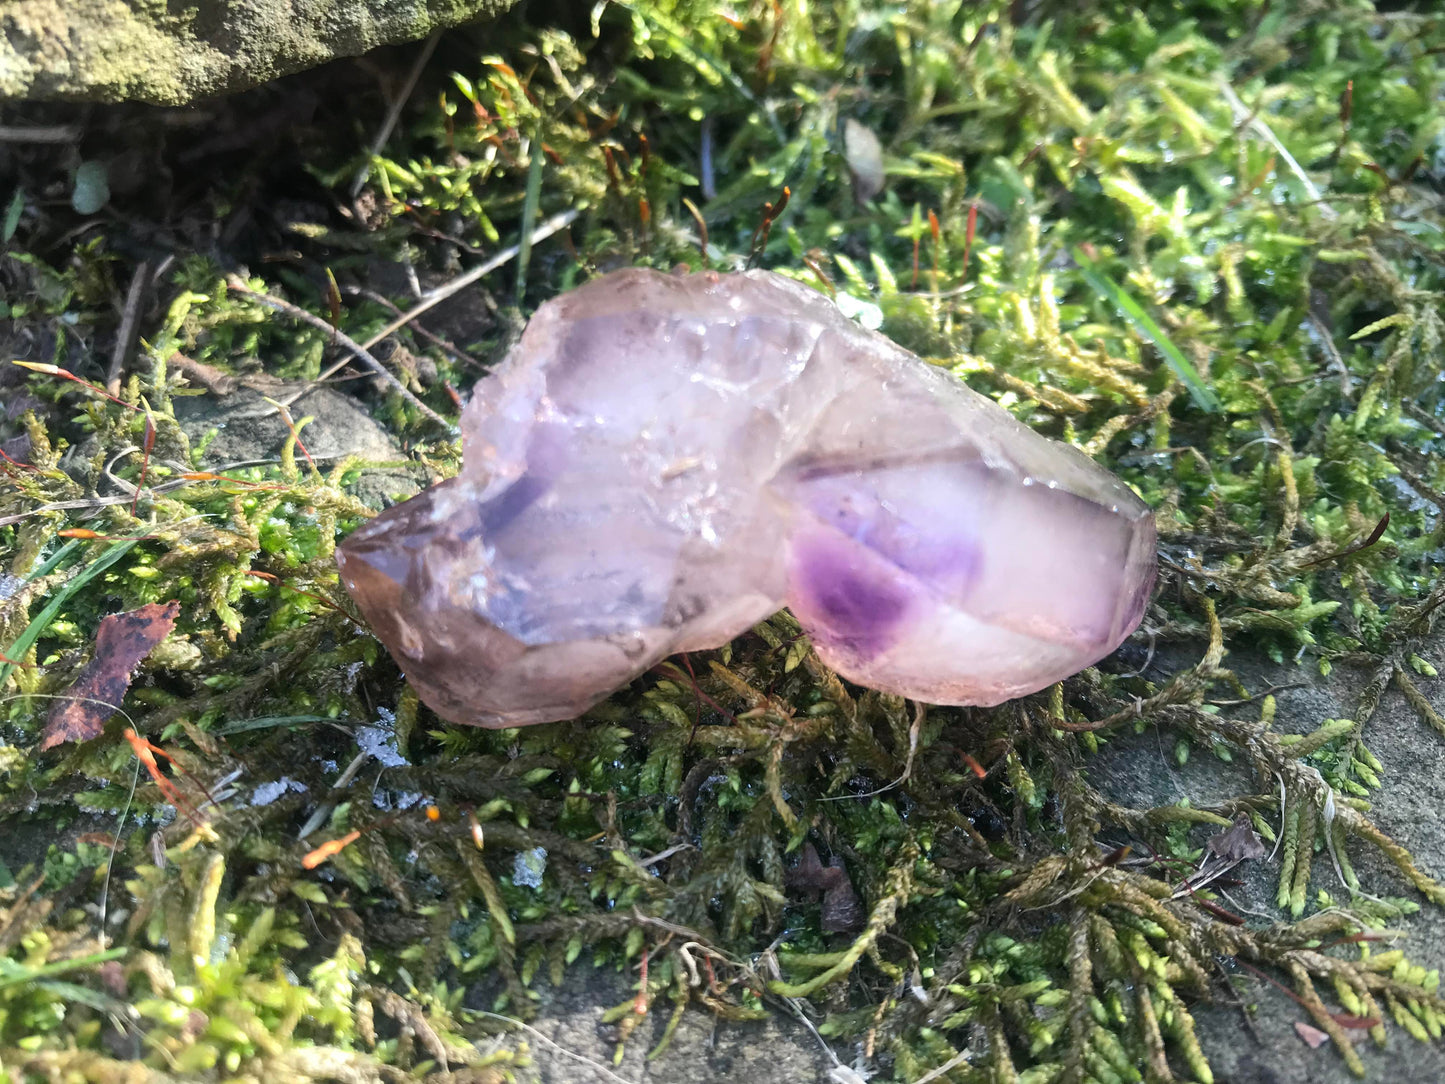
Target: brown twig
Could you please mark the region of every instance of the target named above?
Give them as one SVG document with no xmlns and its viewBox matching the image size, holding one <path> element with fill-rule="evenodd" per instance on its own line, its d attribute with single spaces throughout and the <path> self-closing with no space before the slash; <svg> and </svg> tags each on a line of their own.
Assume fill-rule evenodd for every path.
<svg viewBox="0 0 1445 1084">
<path fill-rule="evenodd" d="M 418 324 L 412 324 L 412 331 L 444 351 L 462 364 L 473 366 L 481 364 L 478 359 L 468 354 L 449 340 L 430 331 Z M 388 309 L 395 315 L 400 315 L 402 310 L 383 294 L 367 288 L 349 285 L 343 289 L 345 293 L 366 298 Z"/>
<path fill-rule="evenodd" d="M 384 122 L 370 145 L 364 162 L 353 178 L 349 193 L 353 199 L 360 193 L 368 177 L 373 159 L 378 155 L 393 131 L 402 111 L 409 100 L 423 69 L 435 50 L 441 31 L 437 29 L 427 38 L 414 62 L 403 85 L 392 102 Z"/>
<path fill-rule="evenodd" d="M 151 269 L 148 261 L 142 260 L 135 267 L 128 289 L 121 320 L 111 357 L 105 386 L 108 394 L 119 397 L 122 378 L 126 361 L 136 339 L 140 309 L 147 291 Z"/>
<path fill-rule="evenodd" d="M 519 254 L 520 245 L 513 245 L 497 253 L 479 266 L 428 292 L 422 300 L 361 344 L 368 349 L 434 306 L 509 262 Z M 555 215 L 540 223 L 532 233 L 531 244 L 535 245 L 570 225 L 579 216 L 579 211 L 573 209 Z"/>
<path fill-rule="evenodd" d="M 405 386 L 363 346 L 332 326 L 324 319 L 304 309 L 269 295 L 247 289 L 238 279 L 227 279 L 227 286 L 232 292 L 311 325 L 335 337 L 336 342 L 369 367 L 400 393 L 409 402 L 419 409 L 426 417 L 445 428 L 451 428 L 451 423 L 423 402 Z M 327 372 L 335 372 L 339 365 Z"/>
<path fill-rule="evenodd" d="M 0 126 L 0 142 L 13 143 L 70 143 L 78 141 L 82 133 L 81 125 L 57 125 L 42 127 L 16 126 Z"/>
<path fill-rule="evenodd" d="M 400 315 L 360 345 L 358 349 L 367 350 L 409 323 L 428 310 L 515 258 L 520 252 L 520 245 L 514 245 L 497 253 L 491 258 L 447 283 L 428 292 L 419 303 Z M 532 233 L 530 242 L 534 245 L 569 226 L 579 216 L 579 210 L 573 209 L 555 215 L 541 223 Z M 343 360 L 326 369 L 306 390 L 323 382 L 340 370 L 349 361 Z M 331 325 L 324 325 L 329 332 Z M 346 339 L 343 346 L 352 341 Z"/>
</svg>

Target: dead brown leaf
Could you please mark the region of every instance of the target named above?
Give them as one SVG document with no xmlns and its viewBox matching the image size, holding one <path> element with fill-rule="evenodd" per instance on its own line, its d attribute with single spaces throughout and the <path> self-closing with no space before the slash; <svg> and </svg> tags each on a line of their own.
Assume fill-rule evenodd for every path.
<svg viewBox="0 0 1445 1084">
<path fill-rule="evenodd" d="M 786 873 L 786 887 L 815 896 L 822 895 L 822 930 L 829 932 L 853 932 L 862 928 L 865 923 L 866 915 L 840 859 L 835 857 L 829 866 L 823 866 L 816 850 L 811 842 L 805 842 L 801 850 L 798 864 Z"/>
<path fill-rule="evenodd" d="M 1242 861 L 1262 858 L 1268 853 L 1268 849 L 1253 828 L 1248 813 L 1239 813 L 1231 828 L 1212 837 L 1206 842 L 1206 850 L 1227 861 L 1237 863 Z"/>
<path fill-rule="evenodd" d="M 107 616 L 101 623 L 96 635 L 93 656 L 69 690 L 58 699 L 48 716 L 40 746 L 42 751 L 67 741 L 86 741 L 100 734 L 106 722 L 119 707 L 137 666 L 173 629 L 180 607 L 179 601 L 144 605 L 135 611 Z"/>
</svg>

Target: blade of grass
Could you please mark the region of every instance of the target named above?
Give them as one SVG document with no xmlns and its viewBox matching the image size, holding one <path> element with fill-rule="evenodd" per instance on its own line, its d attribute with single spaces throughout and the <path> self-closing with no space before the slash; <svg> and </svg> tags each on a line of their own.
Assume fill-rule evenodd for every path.
<svg viewBox="0 0 1445 1084">
<path fill-rule="evenodd" d="M 81 541 L 73 539 L 67 542 L 58 549 L 41 565 L 23 579 L 27 583 L 43 577 L 53 571 L 73 553 L 84 545 Z"/>
<path fill-rule="evenodd" d="M 227 736 L 250 731 L 309 723 L 336 723 L 345 726 L 349 720 L 317 715 L 295 715 L 293 716 L 276 716 L 260 717 L 227 723 L 213 730 L 215 734 Z"/>
<path fill-rule="evenodd" d="M 22 659 L 69 599 L 89 582 L 113 565 L 135 545 L 137 540 L 132 539 L 114 543 L 95 561 L 65 583 L 50 601 L 27 626 L 10 646 L 2 653 L 11 659 Z M 9 664 L 0 664 L 0 688 L 2 688 L 15 668 Z M 59 552 L 45 564 L 49 565 L 60 556 Z"/>
<path fill-rule="evenodd" d="M 39 980 L 34 983 L 37 988 L 69 1002 L 83 1004 L 102 1012 L 116 1014 L 121 1017 L 128 1009 L 128 1005 L 121 1000 L 85 986 L 70 982 L 58 980 Z"/>
<path fill-rule="evenodd" d="M 515 296 L 516 304 L 520 307 L 525 296 L 526 279 L 531 253 L 533 229 L 538 212 L 545 156 L 542 146 L 542 126 L 539 121 L 533 132 L 530 147 L 531 159 L 527 180 L 521 219 L 521 231 L 518 248 Z"/>
<path fill-rule="evenodd" d="M 1180 381 L 1184 383 L 1196 405 L 1205 412 L 1215 413 L 1222 409 L 1218 399 L 1195 368 L 1157 323 L 1128 292 L 1098 271 L 1094 262 L 1080 248 L 1074 248 L 1073 255 L 1086 281 L 1099 296 L 1110 303 L 1123 318 L 1155 345 Z"/>
<path fill-rule="evenodd" d="M 20 984 L 46 979 L 53 976 L 93 967 L 105 962 L 125 956 L 128 950 L 120 947 L 43 965 L 39 967 L 30 967 L 8 959 L 0 960 L 0 989 Z"/>
</svg>

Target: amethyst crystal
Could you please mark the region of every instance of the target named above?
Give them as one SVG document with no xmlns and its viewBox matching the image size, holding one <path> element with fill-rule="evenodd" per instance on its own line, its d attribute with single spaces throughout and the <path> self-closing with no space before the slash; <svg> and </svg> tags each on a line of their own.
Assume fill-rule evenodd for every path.
<svg viewBox="0 0 1445 1084">
<path fill-rule="evenodd" d="M 953 377 L 848 320 L 826 297 L 767 272 L 678 276 L 630 269 L 609 274 L 542 306 L 505 362 L 479 384 L 463 416 L 463 473 L 378 516 L 347 539 L 338 553 L 344 583 L 425 702 L 451 721 L 498 727 L 571 718 L 672 653 L 718 647 L 786 604 L 803 624 L 823 661 L 854 682 L 934 703 L 992 704 L 1042 688 L 1111 652 L 1140 621 L 1154 576 L 1154 525 L 1148 509 L 1125 485 L 1073 449 L 1039 436 Z"/>
</svg>

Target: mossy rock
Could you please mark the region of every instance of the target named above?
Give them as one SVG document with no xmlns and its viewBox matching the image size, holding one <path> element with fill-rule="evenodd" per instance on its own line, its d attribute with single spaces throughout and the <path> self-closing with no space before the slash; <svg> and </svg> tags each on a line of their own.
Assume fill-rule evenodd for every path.
<svg viewBox="0 0 1445 1084">
<path fill-rule="evenodd" d="M 177 106 L 196 99 L 243 89 L 341 57 L 357 55 L 376 47 L 419 39 L 435 30 L 498 14 L 511 6 L 511 0 L 199 0 L 194 6 L 172 5 L 152 0 L 19 0 L 0 13 L 0 98 L 17 99 L 135 100 Z"/>
</svg>

